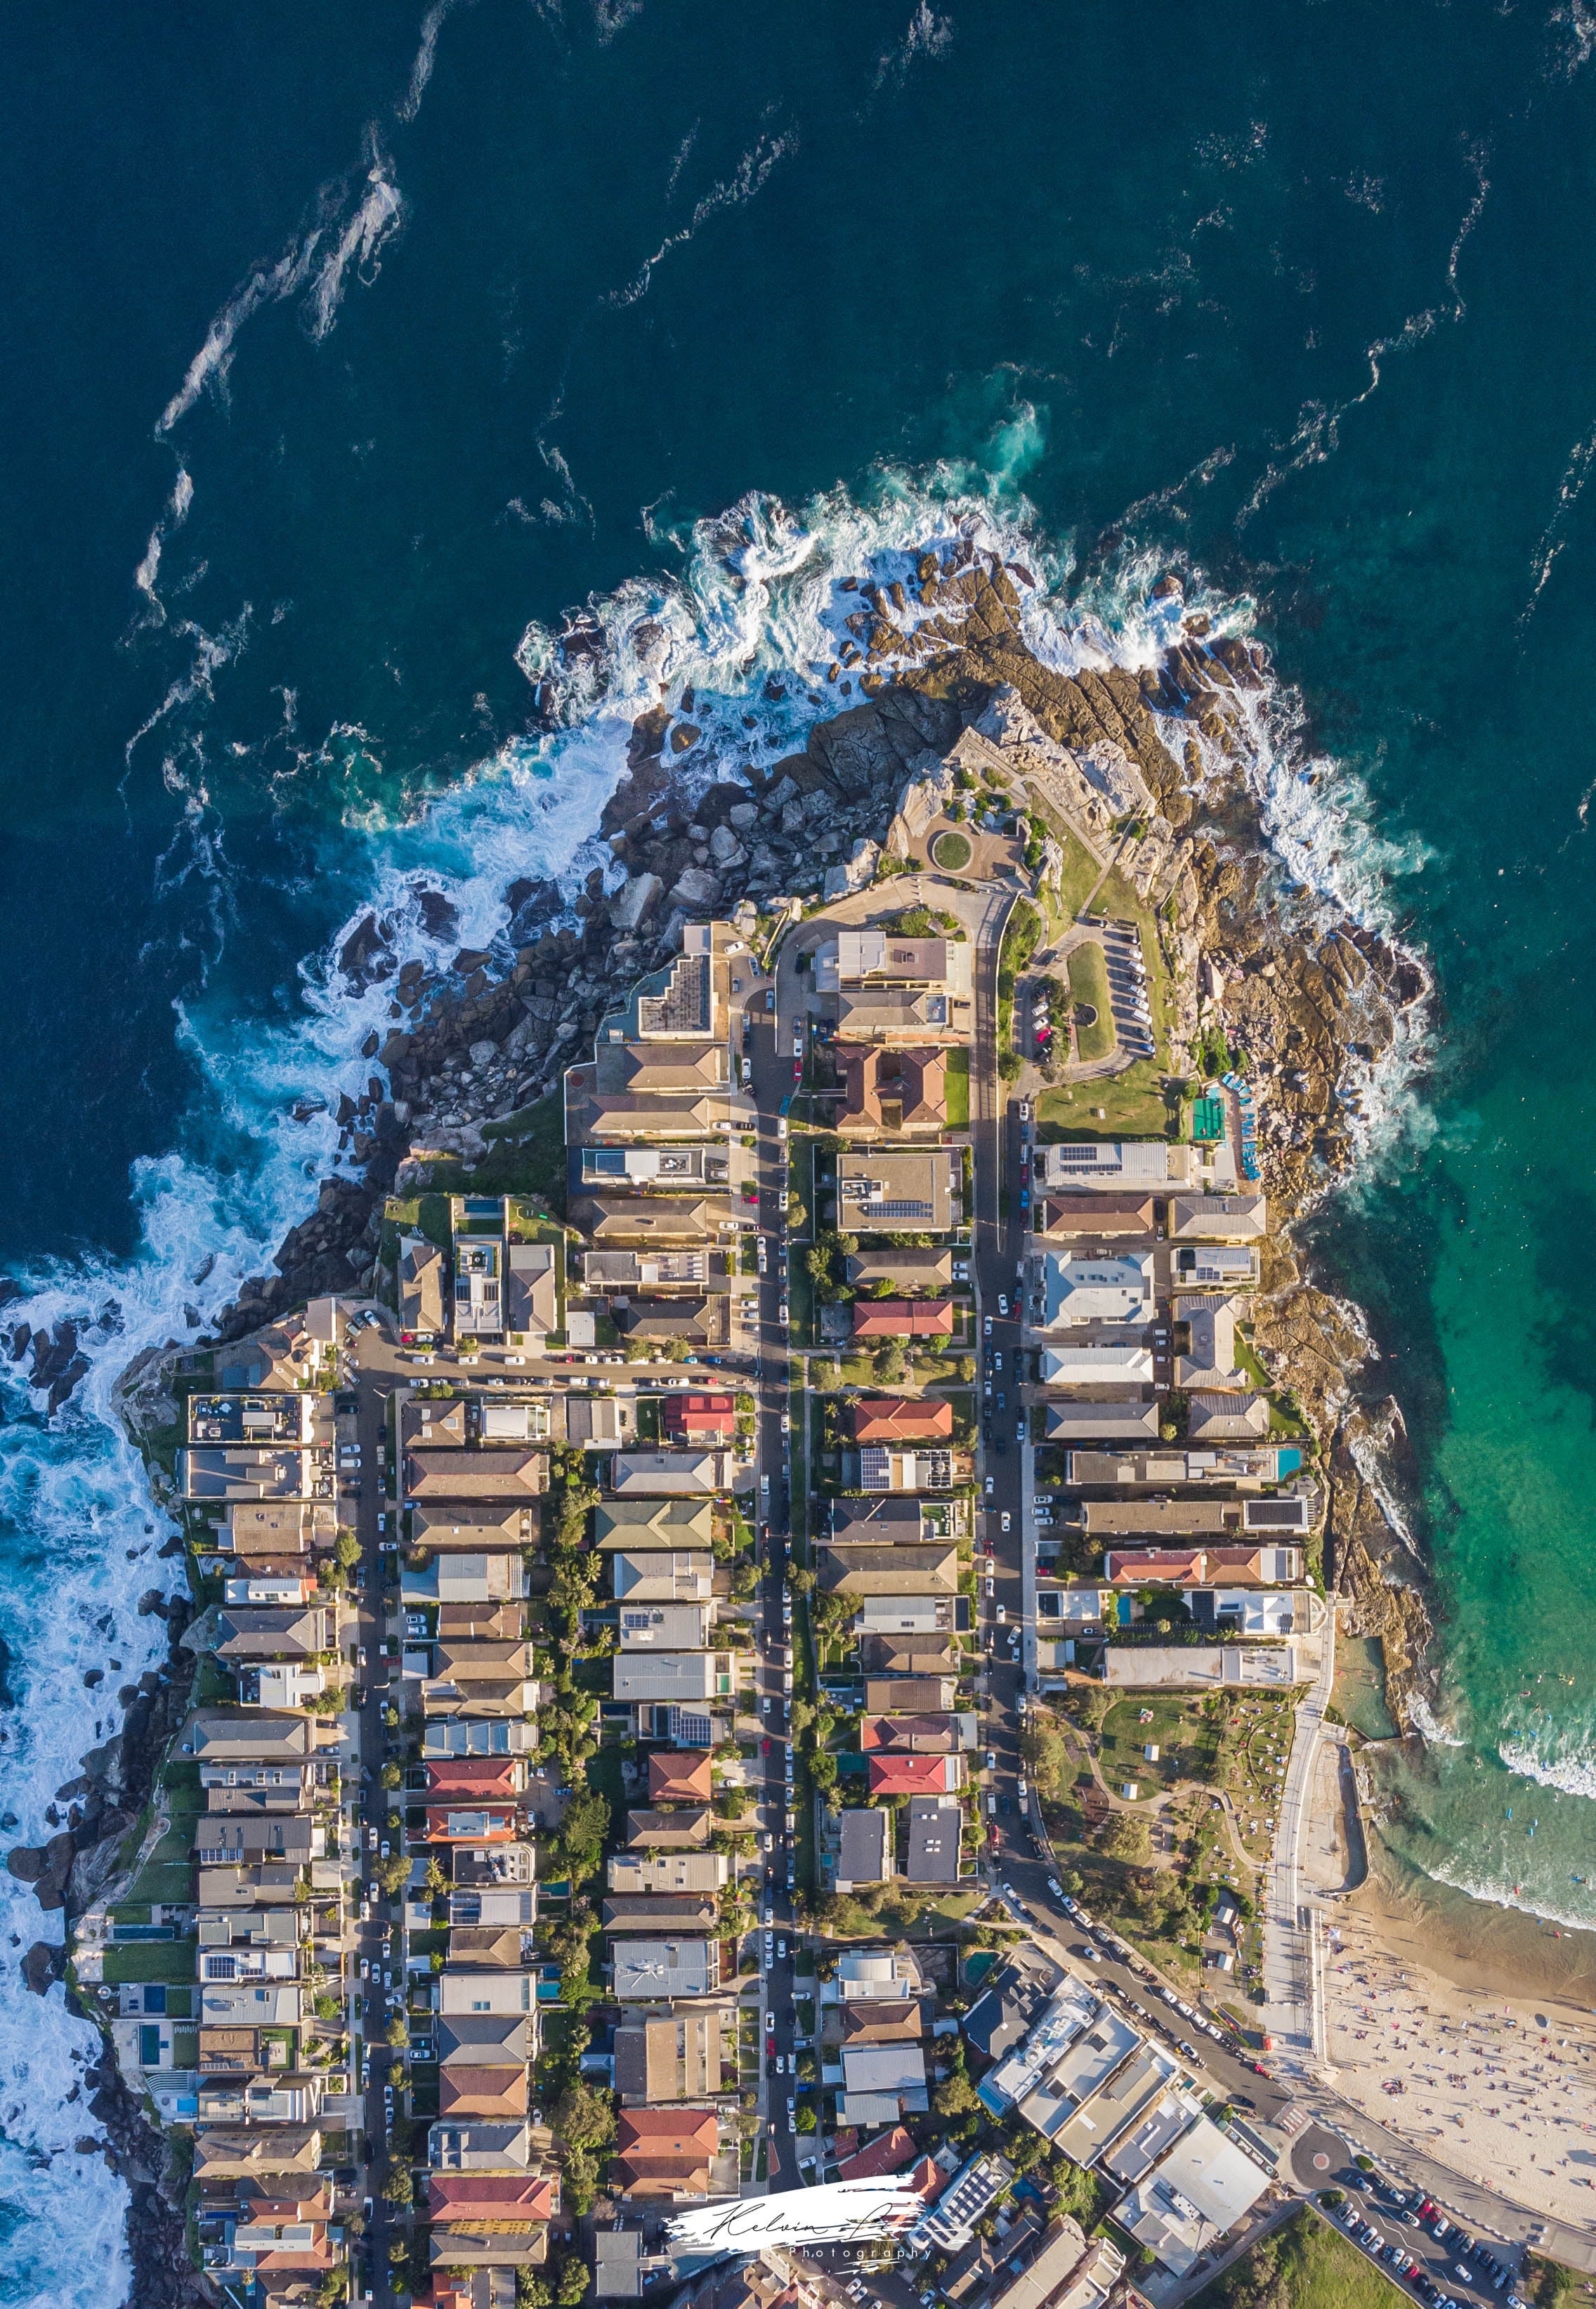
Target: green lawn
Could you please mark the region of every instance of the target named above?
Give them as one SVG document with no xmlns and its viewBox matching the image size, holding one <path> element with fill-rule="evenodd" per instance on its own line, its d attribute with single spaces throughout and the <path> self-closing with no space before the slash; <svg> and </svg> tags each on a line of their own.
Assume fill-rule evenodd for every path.
<svg viewBox="0 0 1596 2309">
<path fill-rule="evenodd" d="M 1085 1064 L 1107 1059 L 1114 1048 L 1116 1039 L 1106 962 L 1101 945 L 1093 939 L 1071 949 L 1066 964 L 1072 1003 L 1076 1010 L 1076 1044 L 1079 1059 Z M 1081 1014 L 1086 1005 L 1096 1014 L 1090 1024 L 1083 1024 Z"/>
<path fill-rule="evenodd" d="M 1314 2210 L 1304 2208 L 1297 2211 L 1196 2296 L 1192 2309 L 1230 2309 L 1230 2305 L 1268 2300 L 1281 2304 L 1282 2309 L 1394 2309 L 1408 2299 L 1364 2255 Z"/>
<path fill-rule="evenodd" d="M 1135 1694 L 1114 1704 L 1105 1720 L 1100 1749 L 1105 1777 L 1115 1784 L 1128 1774 L 1138 1777 L 1150 1801 L 1178 1779 L 1210 1781 L 1216 1776 L 1217 1726 L 1202 1713 L 1200 1702 L 1159 1694 Z M 1142 1752 L 1146 1744 L 1157 1744 L 1161 1751 L 1158 1763 L 1148 1765 Z"/>
<path fill-rule="evenodd" d="M 968 837 L 952 831 L 945 831 L 936 837 L 931 851 L 932 862 L 945 871 L 961 873 L 968 865 L 972 854 L 972 848 Z"/>
<path fill-rule="evenodd" d="M 1162 1090 L 1163 1071 L 1154 1060 L 1141 1059 L 1121 1074 L 1074 1085 L 1044 1089 L 1038 1098 L 1039 1137 L 1043 1143 L 1070 1137 L 1164 1137 L 1170 1114 Z"/>
<path fill-rule="evenodd" d="M 964 1129 L 969 1127 L 971 1106 L 971 1053 L 968 1047 L 950 1049 L 946 1054 L 947 1121 L 949 1129 Z"/>
<path fill-rule="evenodd" d="M 105 1951 L 104 1977 L 108 1984 L 157 1982 L 190 1983 L 197 1978 L 197 1943 L 191 1941 L 114 1943 Z"/>
</svg>

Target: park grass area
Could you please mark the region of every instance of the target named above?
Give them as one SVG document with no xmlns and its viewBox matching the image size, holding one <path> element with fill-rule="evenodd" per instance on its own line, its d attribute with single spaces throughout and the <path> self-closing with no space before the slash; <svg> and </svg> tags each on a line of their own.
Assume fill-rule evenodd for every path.
<svg viewBox="0 0 1596 2309">
<path fill-rule="evenodd" d="M 945 830 L 937 835 L 931 847 L 931 861 L 940 869 L 951 872 L 961 872 L 969 865 L 972 853 L 972 844 L 964 835 L 950 830 Z"/>
<path fill-rule="evenodd" d="M 1096 1063 L 1109 1057 L 1115 1046 L 1116 1035 L 1105 956 L 1100 943 L 1089 939 L 1071 949 L 1066 963 L 1071 999 L 1075 1013 L 1075 1036 L 1078 1059 L 1083 1063 Z M 1089 1023 L 1083 1023 L 1083 1012 L 1089 1008 L 1094 1014 Z"/>
<path fill-rule="evenodd" d="M 1139 1059 L 1122 1073 L 1075 1084 L 1042 1089 L 1037 1102 L 1039 1141 L 1045 1144 L 1072 1138 L 1160 1137 L 1168 1135 L 1172 1109 L 1165 1094 L 1163 1071 L 1155 1060 Z"/>
<path fill-rule="evenodd" d="M 1280 2303 L 1282 2309 L 1396 2309 L 1408 2296 L 1385 2278 L 1370 2260 L 1314 2210 L 1304 2206 L 1271 2232 L 1197 2296 L 1192 2309 L 1229 2309 L 1263 2302 Z"/>
<path fill-rule="evenodd" d="M 1132 1769 L 1143 1786 L 1145 1800 L 1153 1801 L 1181 1780 L 1212 1782 L 1217 1775 L 1220 1728 L 1212 1717 L 1204 1715 L 1201 1701 L 1153 1693 L 1133 1695 L 1114 1704 L 1105 1719 L 1099 1751 L 1106 1778 L 1116 1783 Z M 1142 1751 L 1152 1743 L 1161 1751 L 1156 1763 L 1149 1764 Z"/>
<path fill-rule="evenodd" d="M 946 1098 L 948 1128 L 957 1129 L 968 1129 L 970 1123 L 971 1109 L 971 1052 L 967 1046 L 950 1049 L 946 1053 Z"/>
</svg>

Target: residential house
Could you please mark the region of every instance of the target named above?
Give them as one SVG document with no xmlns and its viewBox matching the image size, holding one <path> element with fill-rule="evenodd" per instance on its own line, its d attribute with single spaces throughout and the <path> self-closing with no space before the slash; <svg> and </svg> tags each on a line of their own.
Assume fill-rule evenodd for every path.
<svg viewBox="0 0 1596 2309">
<path fill-rule="evenodd" d="M 624 2201 L 651 2199 L 676 2202 L 710 2195 L 712 2166 L 719 2154 L 720 2123 L 714 2108 L 623 2108 L 618 2115 L 616 2150 L 610 2170 L 610 2190 Z"/>
<path fill-rule="evenodd" d="M 913 1884 L 956 1885 L 960 1880 L 962 1815 L 957 1797 L 945 1793 L 911 1795 L 907 1810 L 908 1842 L 904 1878 Z"/>
<path fill-rule="evenodd" d="M 855 1288 L 867 1290 L 876 1284 L 891 1284 L 899 1293 L 944 1294 L 955 1281 L 968 1280 L 968 1258 L 945 1247 L 886 1245 L 861 1250 L 846 1257 L 847 1279 Z"/>
<path fill-rule="evenodd" d="M 561 1328 L 559 1304 L 559 1280 L 556 1247 L 551 1242 L 511 1242 L 506 1247 L 505 1330 L 512 1345 L 538 1345 Z"/>
<path fill-rule="evenodd" d="M 645 1856 L 626 1853 L 612 1855 L 608 1862 L 608 1882 L 611 1892 L 634 1896 L 645 1894 L 715 1894 L 724 1888 L 729 1878 L 729 1856 L 718 1851 L 673 1853 Z"/>
<path fill-rule="evenodd" d="M 625 1550 L 709 1552 L 712 1543 L 712 1510 L 709 1504 L 674 1498 L 605 1500 L 595 1509 L 595 1547 L 600 1551 Z"/>
<path fill-rule="evenodd" d="M 972 1465 L 970 1454 L 932 1445 L 906 1449 L 878 1444 L 866 1444 L 858 1451 L 858 1478 L 862 1492 L 874 1495 L 948 1492 L 958 1483 L 970 1481 Z"/>
<path fill-rule="evenodd" d="M 734 1698 L 737 1691 L 736 1663 L 731 1652 L 661 1652 L 622 1650 L 612 1658 L 612 1698 L 634 1706 L 701 1705 L 709 1700 Z"/>
<path fill-rule="evenodd" d="M 1264 1236 L 1268 1230 L 1266 1198 L 1261 1192 L 1226 1197 L 1196 1194 L 1177 1195 L 1170 1203 L 1169 1234 L 1174 1241 L 1202 1241 L 1222 1243 L 1249 1241 Z"/>
<path fill-rule="evenodd" d="M 1229 1585 L 1294 1586 L 1302 1578 L 1303 1550 L 1292 1547 L 1200 1546 L 1145 1548 L 1133 1552 L 1111 1550 L 1105 1554 L 1103 1578 L 1111 1587 L 1128 1589 L 1153 1584 L 1195 1589 L 1220 1580 Z"/>
<path fill-rule="evenodd" d="M 846 1493 L 830 1501 L 830 1532 L 833 1544 L 893 1544 L 919 1543 L 922 1536 L 922 1513 L 917 1499 L 894 1495 L 865 1497 Z"/>
<path fill-rule="evenodd" d="M 730 1393 L 676 1393 L 667 1397 L 662 1408 L 662 1424 L 665 1435 L 673 1443 L 686 1449 L 734 1444 L 737 1431 L 737 1399 Z"/>
<path fill-rule="evenodd" d="M 619 1500 L 653 1496 L 704 1499 L 729 1490 L 734 1471 L 729 1453 L 713 1449 L 675 1452 L 638 1450 L 616 1454 L 611 1466 L 610 1489 Z"/>
<path fill-rule="evenodd" d="M 905 1447 L 940 1442 L 951 1445 L 954 1431 L 953 1403 L 945 1397 L 908 1397 L 894 1395 L 860 1396 L 845 1407 L 853 1440 L 862 1445 Z"/>
<path fill-rule="evenodd" d="M 1248 1387 L 1247 1376 L 1237 1366 L 1235 1329 L 1237 1319 L 1246 1311 L 1243 1302 L 1221 1293 L 1200 1293 L 1175 1298 L 1174 1319 L 1188 1327 L 1189 1347 L 1176 1357 L 1176 1383 L 1184 1390 L 1237 1390 Z"/>
<path fill-rule="evenodd" d="M 894 1873 L 891 1813 L 877 1807 L 844 1808 L 840 1816 L 840 1836 L 836 1864 L 835 1888 L 839 1893 L 849 1893 L 858 1885 L 887 1882 Z"/>
<path fill-rule="evenodd" d="M 871 1796 L 910 1796 L 957 1793 L 965 1784 L 965 1766 L 962 1753 L 926 1754 L 895 1751 L 868 1756 L 868 1785 Z"/>
<path fill-rule="evenodd" d="M 634 1600 L 623 1604 L 617 1615 L 620 1647 L 623 1651 L 647 1649 L 702 1649 L 708 1644 L 715 1616 L 713 1603 L 685 1602 L 639 1604 Z"/>
<path fill-rule="evenodd" d="M 712 1764 L 708 1754 L 686 1754 L 657 1750 L 651 1751 L 648 1758 L 649 1794 L 651 1804 L 710 1803 L 713 1794 Z"/>
<path fill-rule="evenodd" d="M 646 1851 L 702 1850 L 708 1844 L 714 1816 L 707 1804 L 699 1808 L 668 1809 L 630 1808 L 625 1814 L 626 1843 L 629 1849 Z"/>
<path fill-rule="evenodd" d="M 493 1451 L 444 1450 L 408 1452 L 404 1458 L 404 1482 L 408 1499 L 429 1502 L 436 1500 L 516 1502 L 542 1496 L 548 1485 L 548 1457 L 544 1450 L 496 1449 Z"/>
<path fill-rule="evenodd" d="M 1187 1404 L 1187 1436 L 1192 1442 L 1252 1440 L 1266 1437 L 1270 1429 L 1270 1407 L 1267 1397 L 1256 1394 L 1192 1394 Z"/>
<path fill-rule="evenodd" d="M 955 1313 L 953 1301 L 942 1298 L 859 1300 L 853 1302 L 851 1325 L 854 1340 L 902 1339 L 935 1342 L 950 1340 L 955 1329 Z"/>
<path fill-rule="evenodd" d="M 399 1321 L 401 1338 L 406 1344 L 429 1344 L 442 1338 L 445 1326 L 444 1303 L 445 1260 L 441 1247 L 413 1232 L 401 1234 L 398 1243 Z"/>
<path fill-rule="evenodd" d="M 317 1743 L 315 1728 L 309 1718 L 299 1715 L 275 1715 L 254 1711 L 232 1714 L 201 1708 L 191 1717 L 179 1743 L 180 1751 L 203 1762 L 250 1763 L 314 1756 Z"/>
<path fill-rule="evenodd" d="M 845 1149 L 836 1156 L 837 1221 L 841 1230 L 854 1233 L 909 1230 L 945 1234 L 962 1221 L 962 1155 L 958 1148 L 928 1147 L 922 1149 Z"/>
<path fill-rule="evenodd" d="M 1048 1402 L 1046 1408 L 1046 1434 L 1048 1441 L 1069 1443 L 1088 1439 L 1132 1442 L 1140 1440 L 1157 1441 L 1160 1427 L 1158 1402 L 1066 1400 Z"/>
<path fill-rule="evenodd" d="M 663 2002 L 677 1998 L 696 1998 L 716 1993 L 720 1985 L 720 1941 L 711 1936 L 686 1938 L 618 1940 L 612 1942 L 614 1993 L 618 2002 Z"/>
<path fill-rule="evenodd" d="M 735 2071 L 737 2060 L 737 2017 L 735 2009 L 713 2007 L 620 2023 L 614 2033 L 615 2088 L 624 2106 L 662 2106 L 720 2096 L 726 2071 Z"/>
<path fill-rule="evenodd" d="M 689 1247 L 709 1244 L 738 1231 L 738 1223 L 724 1198 L 617 1196 L 576 1198 L 569 1212 L 569 1221 L 597 1250 L 619 1245 Z"/>
<path fill-rule="evenodd" d="M 1043 1258 L 1045 1326 L 1054 1327 L 1094 1322 L 1108 1324 L 1143 1324 L 1151 1320 L 1153 1310 L 1154 1282 L 1152 1252 L 1123 1251 L 1117 1255 L 1059 1257 L 1049 1251 Z"/>
<path fill-rule="evenodd" d="M 956 1706 L 957 1681 L 952 1673 L 924 1675 L 867 1675 L 865 1685 L 865 1709 L 867 1717 L 899 1714 L 945 1714 Z"/>
<path fill-rule="evenodd" d="M 1139 1141 L 1073 1140 L 1037 1149 L 1034 1167 L 1051 1193 L 1109 1192 L 1137 1197 L 1186 1185 L 1192 1167 L 1192 1148 L 1160 1139 Z"/>
<path fill-rule="evenodd" d="M 1040 1381 L 1047 1386 L 1126 1386 L 1140 1388 L 1153 1382 L 1154 1370 L 1152 1350 L 1131 1340 L 1117 1342 L 1091 1341 L 1041 1350 L 1039 1362 Z"/>
<path fill-rule="evenodd" d="M 609 1557 L 612 1590 L 618 1604 L 638 1605 L 669 1602 L 709 1605 L 713 1596 L 714 1560 L 711 1552 L 631 1552 L 616 1548 Z"/>
<path fill-rule="evenodd" d="M 955 1544 L 841 1544 L 833 1543 L 819 1549 L 816 1566 L 819 1585 L 826 1591 L 858 1597 L 956 1594 L 958 1587 L 958 1555 Z"/>
<path fill-rule="evenodd" d="M 833 1057 L 844 1080 L 843 1096 L 834 1119 L 839 1131 L 899 1133 L 939 1130 L 948 1123 L 947 1061 L 943 1048 L 930 1047 L 900 1051 L 867 1043 L 847 1042 L 833 1045 Z"/>
<path fill-rule="evenodd" d="M 606 1933 L 661 1934 L 712 1933 L 717 1924 L 719 1903 L 714 1895 L 621 1895 L 610 1896 L 602 1902 L 601 1921 Z"/>
<path fill-rule="evenodd" d="M 1040 1236 L 1049 1238 L 1080 1237 L 1104 1241 L 1118 1238 L 1152 1238 L 1156 1226 L 1158 1206 L 1152 1195 L 1065 1192 L 1038 1197 L 1032 1229 Z"/>
</svg>

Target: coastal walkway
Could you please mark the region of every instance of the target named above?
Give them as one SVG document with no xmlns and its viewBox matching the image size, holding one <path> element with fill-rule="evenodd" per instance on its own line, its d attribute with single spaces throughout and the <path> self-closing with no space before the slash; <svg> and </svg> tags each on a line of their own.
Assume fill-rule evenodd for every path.
<svg viewBox="0 0 1596 2309">
<path fill-rule="evenodd" d="M 1277 2072 L 1307 2076 L 1324 2056 L 1324 2045 L 1316 1921 L 1302 1901 L 1299 1858 L 1303 1824 L 1311 1803 L 1318 1746 L 1334 1681 L 1336 1615 L 1332 1599 L 1325 1631 L 1319 1677 L 1296 1710 L 1294 1733 L 1265 1883 L 1263 1967 L 1267 2028 Z"/>
</svg>

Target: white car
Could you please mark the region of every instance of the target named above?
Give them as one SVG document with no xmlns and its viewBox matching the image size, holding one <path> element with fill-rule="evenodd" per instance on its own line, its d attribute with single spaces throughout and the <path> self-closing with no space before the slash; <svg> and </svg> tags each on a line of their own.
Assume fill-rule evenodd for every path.
<svg viewBox="0 0 1596 2309">
<path fill-rule="evenodd" d="M 993 1495 L 995 1487 L 995 1479 L 990 1474 L 985 1477 L 984 1489 L 985 1495 L 989 1498 Z"/>
<path fill-rule="evenodd" d="M 787 1945 L 785 1938 L 778 1939 L 777 1947 L 777 1951 L 779 1959 L 785 1959 L 787 1953 Z"/>
<path fill-rule="evenodd" d="M 792 1055 L 795 1059 L 801 1059 L 804 1053 L 804 1032 L 801 1025 L 795 1029 L 792 1049 Z"/>
<path fill-rule="evenodd" d="M 994 1352 L 991 1360 L 991 1367 L 995 1373 L 1001 1374 L 1003 1368 L 1003 1357 L 1001 1350 Z"/>
<path fill-rule="evenodd" d="M 790 1413 L 784 1410 L 781 1415 L 781 1431 L 784 1435 L 791 1433 L 791 1421 Z"/>
<path fill-rule="evenodd" d="M 984 1336 L 989 1339 L 992 1334 L 993 1319 L 989 1313 L 984 1318 Z"/>
<path fill-rule="evenodd" d="M 761 1842 L 761 1847 L 763 1852 L 770 1853 L 773 1847 L 772 1835 L 768 1831 L 764 1831 L 762 1836 Z"/>
<path fill-rule="evenodd" d="M 994 1598 L 996 1594 L 995 1578 L 988 1576 L 985 1583 L 985 1595 L 989 1599 Z"/>
<path fill-rule="evenodd" d="M 762 1923 L 767 1933 L 773 1924 L 773 1910 L 768 1903 L 763 1911 Z"/>
<path fill-rule="evenodd" d="M 1000 1293 L 998 1298 L 998 1310 L 1000 1316 L 1006 1317 L 1009 1312 L 1009 1302 L 1007 1295 Z"/>
<path fill-rule="evenodd" d="M 1010 1511 L 1005 1510 L 1001 1512 L 1000 1520 L 1000 1527 L 1002 1532 L 1005 1534 L 1010 1533 L 1012 1522 Z"/>
<path fill-rule="evenodd" d="M 996 1620 L 999 1624 L 1005 1623 L 1006 1620 L 1006 1607 L 1000 1603 L 996 1605 Z"/>
</svg>

